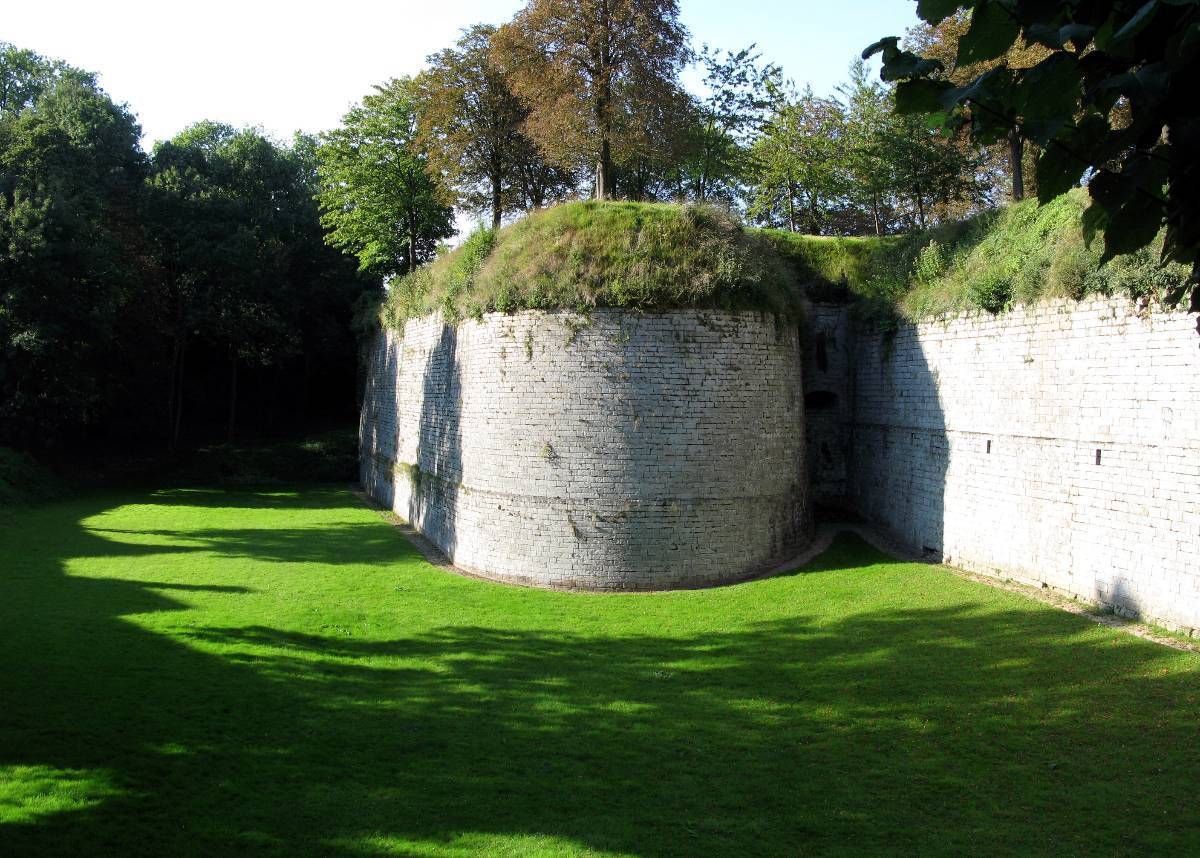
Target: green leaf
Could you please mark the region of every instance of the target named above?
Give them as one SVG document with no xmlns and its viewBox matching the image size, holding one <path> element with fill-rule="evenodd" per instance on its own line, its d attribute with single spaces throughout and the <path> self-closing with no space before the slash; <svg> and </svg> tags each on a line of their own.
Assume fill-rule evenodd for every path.
<svg viewBox="0 0 1200 858">
<path fill-rule="evenodd" d="M 935 26 L 951 15 L 961 7 L 969 4 L 958 0 L 917 0 L 917 14 L 923 20 Z"/>
<path fill-rule="evenodd" d="M 1173 69 L 1180 69 L 1193 59 L 1200 48 L 1200 20 L 1195 22 L 1173 34 L 1168 41 L 1165 57 L 1168 63 Z"/>
<path fill-rule="evenodd" d="M 908 51 L 898 51 L 890 52 L 885 48 L 883 65 L 881 71 L 881 79 L 885 81 L 893 81 L 924 77 L 928 74 L 942 69 L 943 65 L 939 60 L 922 57 Z"/>
<path fill-rule="evenodd" d="M 899 37 L 892 36 L 882 38 L 873 43 L 863 50 L 861 57 L 865 60 L 870 58 L 877 53 L 883 53 L 883 58 L 885 62 L 892 56 L 899 52 L 898 47 Z"/>
<path fill-rule="evenodd" d="M 972 15 L 970 26 L 959 42 L 956 64 L 960 67 L 995 59 L 1003 55 L 1017 39 L 1020 29 L 1017 19 L 1001 0 L 978 0 Z"/>
<path fill-rule="evenodd" d="M 1065 51 L 1053 54 L 1033 67 L 1020 72 L 1016 96 L 1016 108 L 1026 119 L 1057 119 L 1068 120 L 1077 112 L 1081 93 L 1081 73 L 1076 59 Z"/>
<path fill-rule="evenodd" d="M 940 111 L 944 106 L 943 97 L 954 88 L 949 82 L 938 80 L 918 79 L 899 83 L 895 91 L 896 112 L 901 114 L 930 113 Z"/>
<path fill-rule="evenodd" d="M 1080 162 L 1074 153 L 1061 144 L 1051 141 L 1050 145 L 1043 150 L 1036 165 L 1036 177 L 1039 203 L 1044 204 L 1073 188 L 1079 181 L 1087 165 Z"/>
<path fill-rule="evenodd" d="M 1116 45 L 1133 38 L 1149 24 L 1158 10 L 1158 0 L 1149 0 L 1112 37 L 1112 44 Z"/>
<path fill-rule="evenodd" d="M 1024 31 L 1025 40 L 1030 44 L 1037 43 L 1056 50 L 1060 50 L 1069 42 L 1074 44 L 1077 48 L 1081 48 L 1091 40 L 1096 32 L 1096 27 L 1075 23 L 1068 24 L 1060 27 L 1053 24 L 1038 23 L 1027 26 Z"/>
<path fill-rule="evenodd" d="M 1105 246 L 1101 264 L 1116 256 L 1134 252 L 1148 246 L 1156 237 L 1162 225 L 1163 217 L 1163 206 L 1149 194 L 1138 192 L 1131 195 L 1114 210 L 1109 210 L 1107 214 L 1108 225 L 1105 231 Z"/>
</svg>

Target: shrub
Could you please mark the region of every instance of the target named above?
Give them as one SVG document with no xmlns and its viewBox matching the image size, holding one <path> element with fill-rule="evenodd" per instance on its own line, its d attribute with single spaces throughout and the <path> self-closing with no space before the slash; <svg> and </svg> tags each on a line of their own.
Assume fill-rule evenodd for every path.
<svg viewBox="0 0 1200 858">
<path fill-rule="evenodd" d="M 29 454 L 6 447 L 0 447 L 0 507 L 12 507 L 52 499 L 62 493 L 62 484 L 55 475 L 40 465 Z"/>
</svg>

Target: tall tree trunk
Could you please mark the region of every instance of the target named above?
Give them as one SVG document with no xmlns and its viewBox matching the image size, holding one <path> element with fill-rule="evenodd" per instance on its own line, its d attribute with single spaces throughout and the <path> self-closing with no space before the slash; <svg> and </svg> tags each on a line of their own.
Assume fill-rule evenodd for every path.
<svg viewBox="0 0 1200 858">
<path fill-rule="evenodd" d="M 879 210 L 879 202 L 877 194 L 872 194 L 872 211 L 876 235 L 880 236 L 882 233 Z"/>
<path fill-rule="evenodd" d="M 175 410 L 171 435 L 169 446 L 169 450 L 173 452 L 177 449 L 182 427 L 182 416 L 184 401 L 184 384 L 186 365 L 186 357 L 187 347 L 185 333 L 180 343 L 175 382 L 176 391 L 175 396 Z"/>
<path fill-rule="evenodd" d="M 595 198 L 599 200 L 611 199 L 612 193 L 612 163 L 610 142 L 607 135 L 602 139 L 599 158 L 597 164 L 597 169 L 595 193 Z"/>
<path fill-rule="evenodd" d="M 234 439 L 236 422 L 238 390 L 238 361 L 236 351 L 231 349 L 230 359 L 230 387 L 227 432 L 227 442 L 232 443 Z"/>
<path fill-rule="evenodd" d="M 601 0 L 600 7 L 600 23 L 604 41 L 599 51 L 599 71 L 601 87 L 595 103 L 597 126 L 600 132 L 600 142 L 596 181 L 596 198 L 602 200 L 611 199 L 614 179 L 611 152 L 612 120 L 612 82 L 610 77 L 612 69 L 612 55 L 609 40 L 611 36 L 611 25 L 608 2 Z"/>
<path fill-rule="evenodd" d="M 1012 198 L 1015 203 L 1024 199 L 1023 155 L 1024 151 L 1024 142 L 1015 127 L 1008 135 L 1010 168 L 1012 180 Z"/>
<path fill-rule="evenodd" d="M 502 186 L 501 177 L 498 169 L 494 169 L 491 176 L 492 202 L 492 229 L 497 230 L 500 228 L 502 216 Z"/>
<path fill-rule="evenodd" d="M 926 221 L 923 200 L 923 196 L 920 188 L 918 187 L 915 191 L 915 198 L 918 210 L 920 228 L 923 230 L 926 228 Z"/>
<path fill-rule="evenodd" d="M 167 419 L 165 436 L 168 443 L 168 449 L 172 448 L 172 441 L 174 434 L 176 403 L 178 395 L 178 384 L 179 364 L 181 357 L 181 346 L 180 339 L 178 335 L 173 338 L 172 353 L 168 383 L 167 410 Z"/>
<path fill-rule="evenodd" d="M 795 187 L 793 183 L 789 182 L 787 186 L 788 202 L 788 213 L 789 231 L 796 232 L 795 192 Z"/>
</svg>

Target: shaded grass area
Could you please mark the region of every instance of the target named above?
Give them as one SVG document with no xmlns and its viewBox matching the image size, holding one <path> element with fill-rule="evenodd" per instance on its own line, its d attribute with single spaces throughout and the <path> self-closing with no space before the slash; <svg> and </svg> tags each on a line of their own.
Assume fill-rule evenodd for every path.
<svg viewBox="0 0 1200 858">
<path fill-rule="evenodd" d="M 170 490 L 79 498 L 30 509 L 0 523 L 0 837 L 5 854 L 642 855 L 849 853 L 1190 854 L 1200 849 L 1199 657 L 1146 642 L 933 568 L 890 561 L 849 536 L 799 573 L 715 590 L 622 597 L 515 589 L 431 568 L 387 523 L 344 491 L 314 485 L 287 490 Z"/>
<path fill-rule="evenodd" d="M 350 483 L 358 478 L 358 432 L 352 427 L 312 431 L 293 437 L 210 444 L 170 452 L 141 445 L 103 446 L 82 443 L 65 450 L 39 451 L 36 456 L 0 446 L 0 515 L 8 515 L 12 509 L 102 487 L 139 487 L 151 484 L 170 486 L 236 486 L 322 482 Z"/>
</svg>

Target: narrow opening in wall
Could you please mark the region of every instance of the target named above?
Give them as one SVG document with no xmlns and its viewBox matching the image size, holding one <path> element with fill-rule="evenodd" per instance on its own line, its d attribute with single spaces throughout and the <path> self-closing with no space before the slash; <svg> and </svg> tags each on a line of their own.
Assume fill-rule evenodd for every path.
<svg viewBox="0 0 1200 858">
<path fill-rule="evenodd" d="M 805 407 L 807 411 L 831 409 L 836 407 L 838 400 L 837 394 L 830 391 L 811 391 L 805 395 Z"/>
<path fill-rule="evenodd" d="M 1101 449 L 1097 448 L 1095 451 L 1095 465 L 1101 465 L 1102 453 Z"/>
<path fill-rule="evenodd" d="M 828 368 L 828 360 L 827 351 L 826 332 L 823 330 L 817 332 L 815 339 L 815 356 L 818 369 L 822 372 L 826 372 Z"/>
<path fill-rule="evenodd" d="M 992 452 L 992 440 L 988 439 L 986 443 L 986 453 L 989 454 Z"/>
</svg>

